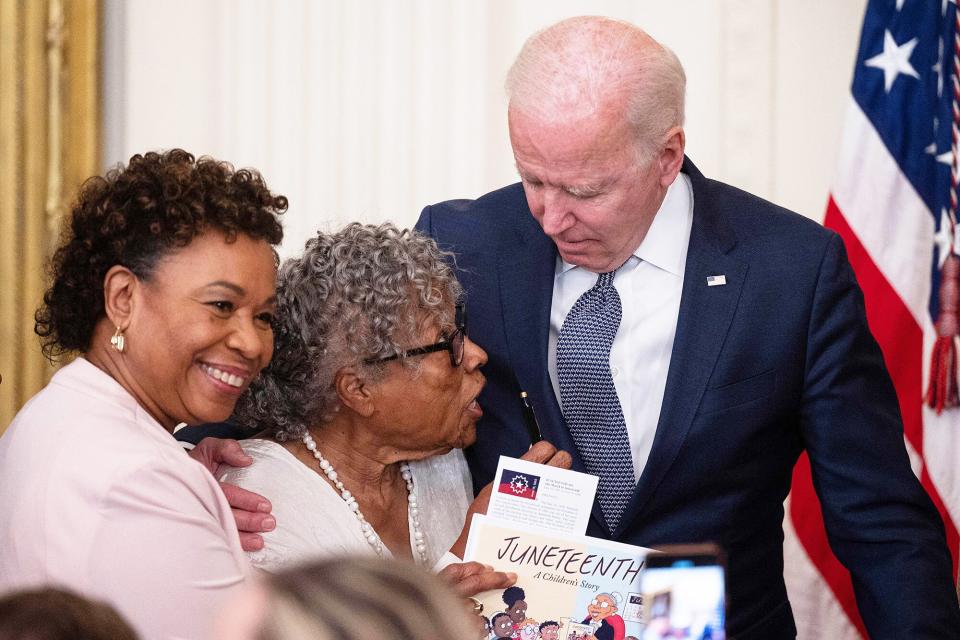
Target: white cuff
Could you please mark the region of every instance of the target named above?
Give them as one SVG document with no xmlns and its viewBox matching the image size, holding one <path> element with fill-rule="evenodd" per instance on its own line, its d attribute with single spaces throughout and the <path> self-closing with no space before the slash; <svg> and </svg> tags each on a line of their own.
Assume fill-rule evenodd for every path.
<svg viewBox="0 0 960 640">
<path fill-rule="evenodd" d="M 449 551 L 447 551 L 436 562 L 433 567 L 433 572 L 438 573 L 451 564 L 462 563 L 463 560 Z"/>
</svg>

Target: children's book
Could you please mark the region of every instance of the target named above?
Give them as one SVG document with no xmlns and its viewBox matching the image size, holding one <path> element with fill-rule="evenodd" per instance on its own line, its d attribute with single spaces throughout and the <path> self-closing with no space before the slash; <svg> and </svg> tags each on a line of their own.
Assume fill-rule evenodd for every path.
<svg viewBox="0 0 960 640">
<path fill-rule="evenodd" d="M 563 535 L 477 515 L 472 520 L 465 557 L 466 561 L 478 561 L 518 575 L 517 584 L 505 590 L 491 591 L 478 596 L 484 606 L 483 614 L 490 630 L 490 638 L 518 638 L 522 640 L 582 640 L 594 637 L 598 640 L 624 640 L 641 637 L 643 626 L 643 609 L 640 591 L 640 576 L 648 549 L 586 536 Z"/>
</svg>

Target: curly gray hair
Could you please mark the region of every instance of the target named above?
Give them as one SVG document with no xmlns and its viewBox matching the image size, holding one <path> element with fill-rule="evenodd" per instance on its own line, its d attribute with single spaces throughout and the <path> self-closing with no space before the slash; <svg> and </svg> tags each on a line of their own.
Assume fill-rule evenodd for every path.
<svg viewBox="0 0 960 640">
<path fill-rule="evenodd" d="M 346 366 L 360 367 L 374 379 L 382 378 L 386 366 L 366 361 L 401 354 L 419 334 L 425 323 L 437 322 L 443 331 L 453 331 L 453 306 L 461 297 L 463 291 L 448 260 L 453 254 L 440 251 L 431 237 L 386 223 L 377 226 L 352 223 L 333 234 L 320 233 L 307 242 L 302 256 L 285 261 L 278 274 L 274 356 L 237 405 L 235 418 L 239 423 L 270 432 L 279 441 L 301 437 L 308 427 L 326 422 L 340 407 L 333 384 L 336 372 Z M 408 368 L 418 366 L 418 360 L 400 358 Z"/>
</svg>

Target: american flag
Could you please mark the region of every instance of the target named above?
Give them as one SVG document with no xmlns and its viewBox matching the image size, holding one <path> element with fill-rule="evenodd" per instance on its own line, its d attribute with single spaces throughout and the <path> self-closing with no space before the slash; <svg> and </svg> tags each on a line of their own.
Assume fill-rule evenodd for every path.
<svg viewBox="0 0 960 640">
<path fill-rule="evenodd" d="M 960 250 L 956 224 L 956 170 L 958 66 L 957 11 L 955 0 L 870 0 L 866 10 L 842 140 L 838 174 L 827 206 L 825 224 L 841 234 L 864 294 L 870 327 L 880 345 L 897 392 L 903 417 L 905 442 L 914 470 L 943 517 L 956 577 L 960 518 L 960 408 L 951 405 L 955 395 L 956 361 L 948 357 L 956 344 L 957 254 Z M 841 639 L 867 637 L 855 604 L 850 576 L 829 551 L 818 502 L 811 486 L 809 461 L 804 456 L 796 467 L 785 526 L 786 579 L 801 637 Z"/>
</svg>

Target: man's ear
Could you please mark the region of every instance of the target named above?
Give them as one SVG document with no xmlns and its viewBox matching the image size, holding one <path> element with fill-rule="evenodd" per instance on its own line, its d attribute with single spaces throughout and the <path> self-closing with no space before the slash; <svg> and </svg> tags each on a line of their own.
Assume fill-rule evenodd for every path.
<svg viewBox="0 0 960 640">
<path fill-rule="evenodd" d="M 346 366 L 337 371 L 334 377 L 334 386 L 341 404 L 363 417 L 369 417 L 375 412 L 375 399 L 372 386 L 368 379 L 363 376 L 352 366 Z"/>
<path fill-rule="evenodd" d="M 136 275 L 125 266 L 115 265 L 109 269 L 104 278 L 103 288 L 105 313 L 113 325 L 125 330 L 129 324 L 134 311 L 136 289 L 140 286 L 140 282 Z"/>
<path fill-rule="evenodd" d="M 667 188 L 673 183 L 682 166 L 685 148 L 685 133 L 682 127 L 676 126 L 668 131 L 665 142 L 658 159 L 660 166 L 660 183 L 662 187 Z"/>
</svg>

